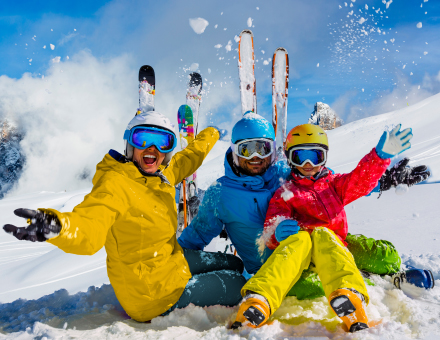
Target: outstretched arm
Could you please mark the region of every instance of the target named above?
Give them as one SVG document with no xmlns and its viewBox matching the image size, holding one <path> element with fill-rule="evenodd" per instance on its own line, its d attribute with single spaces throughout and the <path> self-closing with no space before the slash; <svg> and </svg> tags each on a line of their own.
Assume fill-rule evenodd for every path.
<svg viewBox="0 0 440 340">
<path fill-rule="evenodd" d="M 15 213 L 19 216 L 28 219 L 29 227 L 18 228 L 12 225 L 5 225 L 3 229 L 19 239 L 34 241 L 46 241 L 55 245 L 66 252 L 81 255 L 92 255 L 101 249 L 105 242 L 107 236 L 108 230 L 113 224 L 117 217 L 127 209 L 127 200 L 123 200 L 124 194 L 117 182 L 112 178 L 105 179 L 104 176 L 95 185 L 91 193 L 86 196 L 83 202 L 76 206 L 72 213 L 62 213 L 53 209 L 39 209 L 35 211 L 27 209 L 17 209 Z"/>
<path fill-rule="evenodd" d="M 346 205 L 360 197 L 368 194 L 377 186 L 377 182 L 385 172 L 390 163 L 390 159 L 411 147 L 410 141 L 413 135 L 411 129 L 406 129 L 400 132 L 401 124 L 400 124 L 390 132 L 385 131 L 382 135 L 377 146 L 361 160 L 357 167 L 351 173 L 337 176 L 334 182 L 335 188 L 344 205 Z"/>
</svg>

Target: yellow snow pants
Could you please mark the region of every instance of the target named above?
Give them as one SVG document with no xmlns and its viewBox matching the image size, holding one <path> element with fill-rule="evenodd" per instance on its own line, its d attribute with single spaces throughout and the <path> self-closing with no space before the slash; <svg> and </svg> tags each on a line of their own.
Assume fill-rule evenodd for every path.
<svg viewBox="0 0 440 340">
<path fill-rule="evenodd" d="M 283 299 L 300 277 L 303 271 L 312 263 L 311 269 L 317 273 L 322 283 L 326 298 L 334 291 L 340 288 L 352 288 L 364 295 L 367 305 L 369 298 L 365 284 L 352 255 L 333 231 L 324 227 L 318 227 L 310 234 L 304 230 L 283 240 L 260 269 L 243 287 L 241 291 L 243 297 L 248 290 L 264 296 L 269 302 L 272 315 L 279 307 Z"/>
</svg>

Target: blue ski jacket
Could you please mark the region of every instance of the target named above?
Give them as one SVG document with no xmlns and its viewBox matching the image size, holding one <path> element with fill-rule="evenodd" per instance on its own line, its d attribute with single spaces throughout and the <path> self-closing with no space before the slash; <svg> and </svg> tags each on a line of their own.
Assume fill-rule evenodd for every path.
<svg viewBox="0 0 440 340">
<path fill-rule="evenodd" d="M 271 166 L 262 176 L 248 176 L 235 172 L 232 168 L 232 152 L 230 148 L 226 153 L 224 163 L 226 175 L 220 178 L 208 188 L 199 209 L 198 214 L 188 227 L 184 230 L 177 242 L 184 248 L 201 250 L 220 234 L 224 226 L 238 254 L 243 261 L 247 272 L 251 274 L 256 273 L 273 251 L 267 248 L 261 255 L 258 249 L 257 240 L 263 232 L 265 218 L 270 200 L 275 192 L 290 173 L 290 169 L 285 161 L 280 161 Z"/>
</svg>

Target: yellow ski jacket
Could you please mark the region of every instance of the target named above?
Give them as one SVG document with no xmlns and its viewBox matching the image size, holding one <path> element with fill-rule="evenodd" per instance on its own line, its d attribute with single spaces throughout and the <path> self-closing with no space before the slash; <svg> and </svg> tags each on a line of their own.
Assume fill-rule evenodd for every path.
<svg viewBox="0 0 440 340">
<path fill-rule="evenodd" d="M 60 235 L 47 241 L 66 252 L 81 255 L 93 255 L 105 245 L 107 256 L 107 272 L 117 298 L 129 316 L 138 321 L 147 321 L 165 312 L 178 301 L 191 275 L 187 262 L 176 239 L 177 217 L 174 186 L 196 171 L 219 138 L 219 132 L 214 128 L 207 128 L 198 134 L 195 140 L 183 150 L 175 154 L 168 165 L 159 168 L 168 181 L 156 176 L 143 176 L 132 162 L 125 163 L 119 162 L 108 154 L 104 158 L 97 166 L 97 170 L 93 180 L 93 188 L 90 194 L 86 195 L 83 202 L 76 206 L 71 213 L 61 213 L 52 209 L 40 209 L 57 215 L 62 225 L 62 229 Z"/>
</svg>

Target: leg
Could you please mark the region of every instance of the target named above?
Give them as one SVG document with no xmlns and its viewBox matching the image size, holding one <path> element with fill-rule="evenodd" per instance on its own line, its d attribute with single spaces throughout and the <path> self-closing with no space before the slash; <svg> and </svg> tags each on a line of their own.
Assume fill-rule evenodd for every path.
<svg viewBox="0 0 440 340">
<path fill-rule="evenodd" d="M 382 275 L 387 275 L 399 272 L 401 263 L 401 259 L 393 244 L 385 240 L 376 240 L 372 238 L 368 238 L 362 235 L 354 235 L 348 234 L 346 239 L 347 247 L 352 254 L 359 269 L 372 273 Z"/>
<path fill-rule="evenodd" d="M 242 302 L 238 311 L 236 320 L 232 326 L 234 328 L 238 328 L 244 323 L 249 322 L 251 327 L 258 327 L 265 323 L 271 314 L 275 312 L 288 292 L 300 277 L 304 269 L 309 267 L 311 255 L 311 241 L 309 233 L 301 230 L 298 234 L 290 236 L 279 245 L 260 269 L 246 284 L 242 289 L 241 294 L 245 297 Z"/>
<path fill-rule="evenodd" d="M 177 308 L 183 308 L 192 303 L 197 306 L 201 307 L 214 305 L 233 306 L 237 305 L 241 299 L 240 291 L 247 280 L 240 274 L 235 271 L 229 270 L 223 270 L 221 271 L 217 271 L 195 275 L 189 281 L 183 293 L 178 301 L 170 310 L 171 311 Z"/>
<path fill-rule="evenodd" d="M 356 266 L 353 256 L 332 231 L 326 228 L 316 228 L 312 234 L 312 242 L 313 246 L 312 255 L 312 261 L 321 280 L 326 295 L 332 308 L 335 312 L 344 322 L 349 330 L 352 332 L 366 328 L 368 328 L 368 320 L 364 306 L 364 301 L 368 304 L 369 298 L 362 276 Z"/>
<path fill-rule="evenodd" d="M 227 254 L 211 252 L 207 252 L 199 250 L 184 249 L 184 255 L 188 263 L 191 274 L 194 275 L 216 271 L 223 270 L 230 270 L 238 272 L 240 274 L 244 271 L 244 266 L 242 260 L 238 257 L 231 254 Z"/>
</svg>

